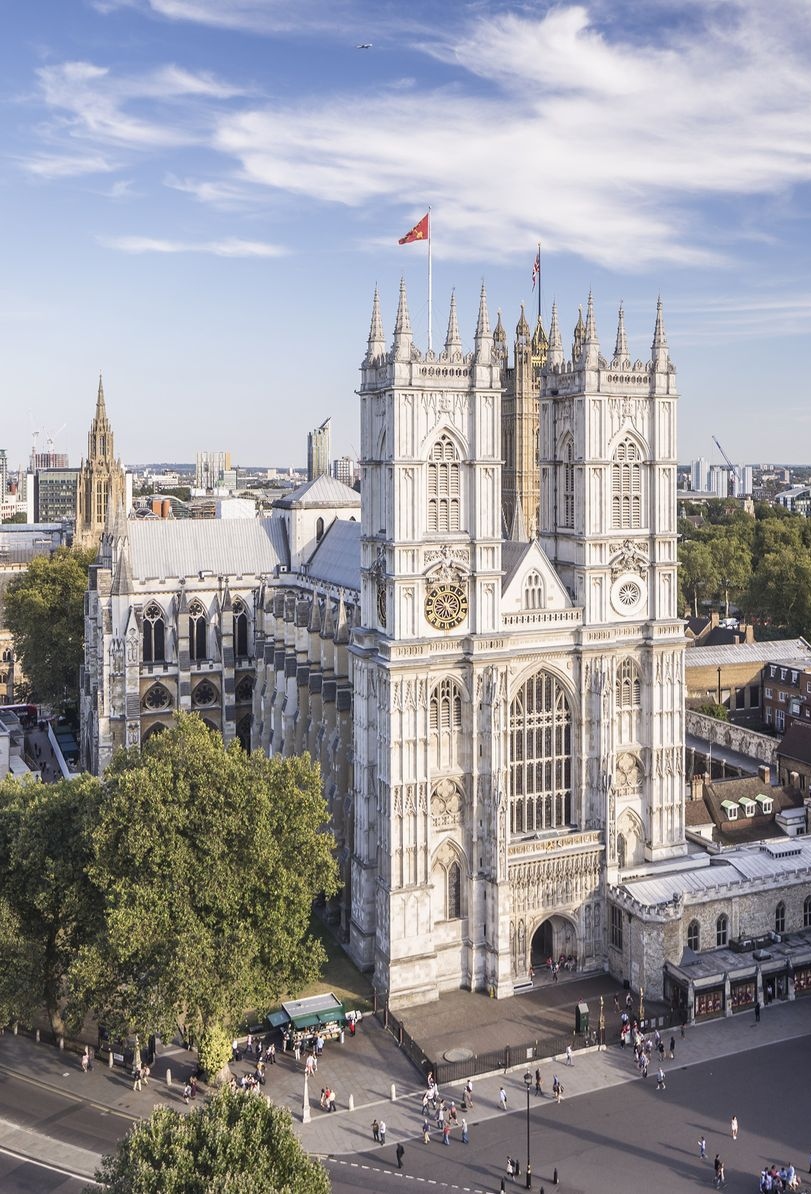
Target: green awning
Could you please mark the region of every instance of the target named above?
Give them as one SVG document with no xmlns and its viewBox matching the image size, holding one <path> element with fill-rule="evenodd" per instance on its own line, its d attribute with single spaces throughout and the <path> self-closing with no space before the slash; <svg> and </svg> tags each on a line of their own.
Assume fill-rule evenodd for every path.
<svg viewBox="0 0 811 1194">
<path fill-rule="evenodd" d="M 307 1015 L 299 1017 L 292 1018 L 292 1026 L 297 1030 L 312 1028 L 319 1026 L 319 1019 L 318 1015 Z"/>
</svg>

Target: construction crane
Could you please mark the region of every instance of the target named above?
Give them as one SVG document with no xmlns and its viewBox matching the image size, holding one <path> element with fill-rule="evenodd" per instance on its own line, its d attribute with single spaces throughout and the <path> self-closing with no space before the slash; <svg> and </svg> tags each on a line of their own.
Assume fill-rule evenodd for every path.
<svg viewBox="0 0 811 1194">
<path fill-rule="evenodd" d="M 738 466 L 734 465 L 728 456 L 717 437 L 713 436 L 713 440 L 721 454 L 729 470 L 730 478 L 735 477 L 740 483 L 742 480 Z M 732 487 L 728 485 L 728 490 Z"/>
</svg>

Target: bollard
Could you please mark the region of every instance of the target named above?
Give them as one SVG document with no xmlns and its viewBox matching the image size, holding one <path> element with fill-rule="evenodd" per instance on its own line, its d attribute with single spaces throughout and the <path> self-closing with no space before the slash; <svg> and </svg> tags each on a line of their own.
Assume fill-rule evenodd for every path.
<svg viewBox="0 0 811 1194">
<path fill-rule="evenodd" d="M 166 1074 L 166 1084 L 169 1089 L 172 1085 L 172 1078 L 171 1069 L 167 1067 Z"/>
<path fill-rule="evenodd" d="M 60 1035 L 59 1040 L 59 1047 L 60 1051 L 64 1051 L 64 1037 Z"/>
<path fill-rule="evenodd" d="M 114 1066 L 114 1061 L 113 1052 L 111 1046 L 108 1056 L 108 1067 L 112 1070 Z"/>
<path fill-rule="evenodd" d="M 13 1025 L 13 1035 L 16 1036 L 18 1035 L 18 1023 L 15 1021 Z"/>
<path fill-rule="evenodd" d="M 391 1085 L 391 1092 L 390 1097 L 392 1102 L 396 1101 L 396 1088 L 394 1082 Z"/>
<path fill-rule="evenodd" d="M 40 1043 L 40 1030 L 37 1028 L 35 1031 L 35 1043 Z"/>
<path fill-rule="evenodd" d="M 348 1103 L 348 1109 L 353 1112 L 354 1109 L 354 1095 L 350 1093 Z"/>
</svg>

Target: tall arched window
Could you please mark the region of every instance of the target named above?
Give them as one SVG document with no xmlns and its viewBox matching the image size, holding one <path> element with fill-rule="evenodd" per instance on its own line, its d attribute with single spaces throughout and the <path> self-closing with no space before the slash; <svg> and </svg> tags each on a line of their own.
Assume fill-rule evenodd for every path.
<svg viewBox="0 0 811 1194">
<path fill-rule="evenodd" d="M 511 832 L 526 833 L 563 827 L 571 824 L 571 715 L 564 688 L 551 673 L 540 672 L 525 682 L 510 705 L 510 798 Z"/>
<path fill-rule="evenodd" d="M 523 608 L 526 610 L 539 610 L 544 608 L 545 602 L 543 579 L 538 571 L 532 570 L 525 579 L 523 591 Z"/>
<path fill-rule="evenodd" d="M 429 714 L 430 748 L 433 767 L 440 770 L 455 766 L 461 742 L 462 720 L 462 697 L 460 688 L 451 678 L 445 678 L 437 685 L 431 694 Z"/>
<path fill-rule="evenodd" d="M 624 743 L 639 741 L 639 719 L 641 707 L 641 684 L 638 666 L 631 657 L 622 660 L 617 670 L 615 689 L 615 699 L 619 742 Z"/>
<path fill-rule="evenodd" d="M 689 948 L 695 952 L 698 952 L 700 947 L 700 930 L 698 921 L 694 920 L 688 925 L 687 934 L 687 944 Z"/>
<path fill-rule="evenodd" d="M 427 531 L 443 534 L 458 531 L 460 527 L 460 466 L 458 453 L 455 445 L 449 436 L 443 434 L 432 447 L 428 462 Z"/>
<path fill-rule="evenodd" d="M 626 840 L 622 833 L 617 833 L 617 863 L 620 868 L 624 868 L 626 864 L 626 855 L 627 851 Z"/>
<path fill-rule="evenodd" d="M 811 927 L 811 896 L 807 896 L 804 902 L 803 917 L 803 925 L 805 929 Z"/>
<path fill-rule="evenodd" d="M 207 658 L 207 622 L 204 607 L 199 601 L 194 600 L 189 607 L 189 653 L 191 661 L 203 660 Z"/>
<path fill-rule="evenodd" d="M 561 494 L 562 498 L 561 509 L 561 525 L 566 528 L 574 528 L 574 495 L 575 491 L 574 476 L 574 456 L 573 443 L 569 437 L 563 446 L 561 472 Z"/>
<path fill-rule="evenodd" d="M 242 600 L 238 598 L 233 603 L 234 652 L 237 657 L 245 657 L 249 655 L 248 644 L 248 619 L 246 606 Z"/>
<path fill-rule="evenodd" d="M 318 517 L 316 524 L 316 538 L 319 543 L 324 534 L 324 526 L 325 526 L 323 517 Z"/>
<path fill-rule="evenodd" d="M 642 458 L 638 445 L 629 438 L 625 438 L 617 447 L 613 457 L 612 476 L 612 523 L 615 528 L 626 529 L 634 529 L 642 527 Z"/>
<path fill-rule="evenodd" d="M 144 611 L 143 628 L 143 663 L 161 662 L 165 661 L 165 623 L 163 611 L 156 602 L 150 602 Z"/>
<path fill-rule="evenodd" d="M 780 901 L 777 905 L 775 911 L 775 933 L 782 934 L 785 932 L 786 912 L 784 901 Z"/>
<path fill-rule="evenodd" d="M 726 914 L 722 914 L 717 918 L 716 927 L 716 947 L 722 947 L 728 945 L 729 922 Z"/>
<path fill-rule="evenodd" d="M 458 862 L 454 860 L 448 869 L 447 874 L 447 919 L 458 919 L 462 916 L 461 905 L 461 868 Z"/>
</svg>

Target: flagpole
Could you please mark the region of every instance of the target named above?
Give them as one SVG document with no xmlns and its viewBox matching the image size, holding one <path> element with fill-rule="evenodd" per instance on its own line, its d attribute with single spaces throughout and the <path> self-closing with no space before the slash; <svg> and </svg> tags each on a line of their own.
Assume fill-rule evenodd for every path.
<svg viewBox="0 0 811 1194">
<path fill-rule="evenodd" d="M 540 258 L 541 246 L 539 241 L 537 254 L 538 266 L 538 322 L 541 323 L 541 273 Z"/>
<path fill-rule="evenodd" d="M 431 216 L 431 208 L 429 204 L 428 211 L 428 350 L 432 351 L 432 268 L 431 227 L 432 223 Z"/>
</svg>

